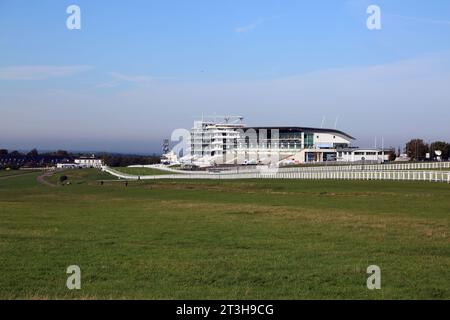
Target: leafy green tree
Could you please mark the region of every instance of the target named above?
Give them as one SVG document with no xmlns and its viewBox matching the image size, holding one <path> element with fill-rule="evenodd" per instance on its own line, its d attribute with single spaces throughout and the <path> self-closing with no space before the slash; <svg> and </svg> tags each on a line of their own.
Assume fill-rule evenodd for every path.
<svg viewBox="0 0 450 320">
<path fill-rule="evenodd" d="M 392 148 L 392 149 L 388 151 L 389 160 L 390 162 L 395 161 L 395 160 L 397 157 L 395 151 L 396 150 Z"/>
<path fill-rule="evenodd" d="M 425 160 L 426 156 L 426 153 L 429 152 L 429 146 L 421 139 L 413 139 L 407 143 L 405 148 L 407 154 L 411 159 L 416 161 Z"/>
<path fill-rule="evenodd" d="M 430 148 L 431 156 L 433 157 L 437 156 L 435 155 L 435 151 L 439 150 L 440 152 L 441 150 L 442 154 L 441 158 L 444 159 L 448 159 L 450 156 L 450 144 L 446 142 L 440 141 L 436 141 L 430 144 Z"/>
</svg>

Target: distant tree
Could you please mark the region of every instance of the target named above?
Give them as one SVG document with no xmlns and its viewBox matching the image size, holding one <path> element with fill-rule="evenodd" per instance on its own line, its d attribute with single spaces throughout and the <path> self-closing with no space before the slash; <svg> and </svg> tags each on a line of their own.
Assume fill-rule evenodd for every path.
<svg viewBox="0 0 450 320">
<path fill-rule="evenodd" d="M 27 153 L 27 156 L 33 158 L 37 158 L 39 154 L 38 153 L 37 149 L 32 149 L 31 151 Z"/>
<path fill-rule="evenodd" d="M 9 156 L 14 157 L 18 157 L 22 156 L 22 154 L 16 150 L 12 151 L 10 154 L 9 152 Z"/>
<path fill-rule="evenodd" d="M 395 150 L 393 147 L 392 149 L 388 151 L 389 161 L 396 161 L 394 160 L 398 157 L 397 156 L 395 152 Z"/>
<path fill-rule="evenodd" d="M 7 156 L 8 154 L 8 150 L 6 149 L 0 149 L 0 157 Z"/>
<path fill-rule="evenodd" d="M 155 155 L 150 156 L 132 155 L 127 155 L 107 154 L 103 154 L 99 156 L 102 158 L 106 165 L 113 167 L 123 167 L 131 165 L 139 165 L 156 164 L 160 162 L 160 157 Z"/>
<path fill-rule="evenodd" d="M 432 153 L 431 156 L 434 157 L 435 157 L 435 151 L 439 150 L 440 152 L 441 150 L 442 154 L 441 158 L 444 159 L 448 159 L 450 156 L 450 144 L 446 142 L 440 141 L 436 141 L 430 144 L 430 152 Z"/>
<path fill-rule="evenodd" d="M 57 150 L 55 153 L 56 156 L 65 157 L 69 157 L 69 155 L 67 151 L 63 150 Z"/>
<path fill-rule="evenodd" d="M 413 139 L 407 143 L 406 146 L 406 152 L 408 156 L 409 157 L 413 160 L 417 161 L 424 160 L 426 157 L 426 153 L 429 152 L 429 146 L 421 139 Z"/>
</svg>

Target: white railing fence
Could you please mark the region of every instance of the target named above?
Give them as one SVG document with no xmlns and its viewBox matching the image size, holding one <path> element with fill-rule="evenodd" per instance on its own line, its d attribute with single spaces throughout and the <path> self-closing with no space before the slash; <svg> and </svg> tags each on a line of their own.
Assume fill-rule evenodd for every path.
<svg viewBox="0 0 450 320">
<path fill-rule="evenodd" d="M 328 171 L 326 172 L 335 171 L 362 171 L 366 170 L 370 171 L 381 170 L 379 171 L 392 170 L 435 170 L 450 169 L 450 162 L 425 162 L 421 163 L 400 163 L 378 164 L 353 164 L 349 165 L 317 166 L 304 166 L 283 168 L 283 167 L 277 168 L 278 172 L 288 173 L 295 172 L 321 172 Z M 255 168 L 245 168 L 233 169 L 226 172 L 240 173 L 261 171 L 257 167 Z"/>
<path fill-rule="evenodd" d="M 138 176 L 134 175 L 125 174 L 105 166 L 102 170 L 122 179 L 133 180 L 147 180 L 170 179 L 222 179 L 226 180 L 231 179 L 290 179 L 321 180 L 329 179 L 338 180 L 382 180 L 405 181 L 418 181 L 441 182 L 450 183 L 450 171 L 431 171 L 433 170 L 422 171 L 418 170 L 414 171 L 388 170 L 365 170 L 309 172 L 302 171 L 298 172 L 270 172 L 224 173 L 216 174 L 200 173 L 185 175 L 175 174 Z"/>
</svg>

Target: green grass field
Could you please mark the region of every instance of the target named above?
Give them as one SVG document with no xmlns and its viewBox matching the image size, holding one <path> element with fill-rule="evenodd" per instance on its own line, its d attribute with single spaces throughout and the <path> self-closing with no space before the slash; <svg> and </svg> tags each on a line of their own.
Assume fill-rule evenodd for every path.
<svg viewBox="0 0 450 320">
<path fill-rule="evenodd" d="M 94 169 L 65 169 L 56 171 L 53 175 L 44 178 L 46 181 L 52 184 L 59 185 L 60 183 L 59 177 L 63 176 L 67 176 L 69 179 L 63 183 L 71 182 L 70 184 L 84 185 L 95 184 L 100 184 L 100 181 L 107 180 L 116 180 L 116 177 L 102 171 Z"/>
<path fill-rule="evenodd" d="M 38 171 L 30 170 L 0 170 L 0 178 L 5 178 L 13 176 L 30 174 L 31 173 L 36 172 Z"/>
<path fill-rule="evenodd" d="M 45 179 L 56 182 L 60 173 L 69 176 L 70 185 L 53 187 L 37 184 L 36 179 L 40 172 L 0 180 L 0 298 L 63 299 L 135 298 L 142 299 L 434 299 L 450 299 L 450 184 L 419 182 L 262 180 L 224 181 L 177 181 L 173 180 L 125 182 L 113 181 L 113 177 L 92 169 L 63 171 Z M 366 288 L 366 268 L 372 263 L 381 267 L 382 289 L 371 291 Z M 82 289 L 71 291 L 66 288 L 66 267 L 74 264 L 81 266 Z"/>
</svg>

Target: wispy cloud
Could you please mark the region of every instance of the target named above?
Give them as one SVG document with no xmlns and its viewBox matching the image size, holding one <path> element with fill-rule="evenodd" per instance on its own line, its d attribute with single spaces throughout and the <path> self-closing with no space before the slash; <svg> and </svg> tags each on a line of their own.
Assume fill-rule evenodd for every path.
<svg viewBox="0 0 450 320">
<path fill-rule="evenodd" d="M 251 31 L 255 29 L 259 26 L 265 23 L 273 20 L 279 18 L 279 16 L 275 16 L 277 17 L 266 18 L 260 19 L 253 22 L 249 24 L 241 26 L 235 28 L 235 32 L 239 33 L 243 33 Z"/>
<path fill-rule="evenodd" d="M 124 81 L 136 83 L 143 83 L 151 81 L 157 78 L 151 76 L 145 75 L 126 75 L 121 73 L 115 72 L 110 72 L 109 75 L 119 81 Z"/>
<path fill-rule="evenodd" d="M 167 79 L 171 79 L 173 78 L 163 77 L 155 77 L 147 75 L 127 75 L 122 73 L 114 72 L 109 72 L 108 74 L 112 79 L 113 80 L 107 82 L 98 84 L 97 87 L 102 88 L 106 88 L 115 87 L 125 82 L 131 83 L 135 85 L 146 85 L 156 80 Z"/>
<path fill-rule="evenodd" d="M 0 80 L 43 80 L 51 78 L 72 76 L 72 75 L 89 70 L 92 67 L 88 66 L 52 66 L 47 65 L 43 66 L 13 66 L 0 68 Z"/>
<path fill-rule="evenodd" d="M 389 17 L 397 18 L 410 21 L 412 22 L 421 23 L 425 23 L 441 25 L 445 25 L 450 26 L 450 20 L 443 20 L 435 19 L 423 18 L 408 16 L 401 15 L 395 14 L 386 14 L 386 16 L 391 16 Z"/>
</svg>

